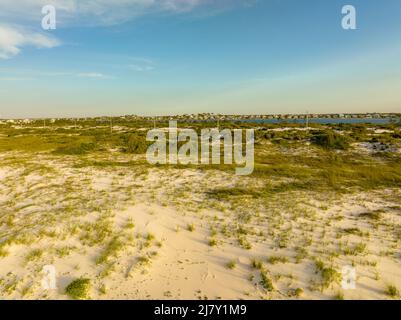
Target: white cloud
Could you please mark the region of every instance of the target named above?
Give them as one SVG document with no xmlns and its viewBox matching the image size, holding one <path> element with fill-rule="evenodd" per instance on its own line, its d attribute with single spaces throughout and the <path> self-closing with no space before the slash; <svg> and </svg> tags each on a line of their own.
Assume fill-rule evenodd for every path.
<svg viewBox="0 0 401 320">
<path fill-rule="evenodd" d="M 14 77 L 0 77 L 0 81 L 21 81 L 32 80 L 32 78 L 28 78 Z"/>
<path fill-rule="evenodd" d="M 83 26 L 102 26 L 113 25 L 129 21 L 143 15 L 169 13 L 181 14 L 192 11 L 197 8 L 204 7 L 209 10 L 252 2 L 258 0 L 17 0 L 0 0 L 0 20 L 4 23 L 0 27 L 0 59 L 10 58 L 18 54 L 22 47 L 30 45 L 39 48 L 53 48 L 61 43 L 55 38 L 40 32 L 26 31 L 40 28 L 43 16 L 41 10 L 44 5 L 54 5 L 57 13 L 57 27 L 70 26 L 78 27 Z M 138 71 L 152 70 L 154 66 L 134 63 L 129 67 L 133 70 Z M 21 27 L 16 27 L 16 23 Z"/>
<path fill-rule="evenodd" d="M 107 78 L 109 77 L 101 73 L 97 73 L 93 72 L 91 73 L 78 73 L 77 75 L 78 77 L 89 78 L 93 78 L 102 79 Z"/>
<path fill-rule="evenodd" d="M 247 4 L 258 0 L 17 0 L 0 0 L 0 17 L 9 22 L 19 23 L 36 21 L 39 25 L 42 18 L 41 9 L 44 5 L 54 5 L 57 11 L 57 20 L 58 24 L 79 26 L 86 25 L 112 25 L 128 21 L 147 14 L 162 13 L 183 13 L 188 12 L 200 7 L 217 8 L 228 7 L 240 4 Z"/>
<path fill-rule="evenodd" d="M 192 0 L 163 0 L 165 1 L 161 1 L 161 6 L 167 10 L 178 12 L 183 12 L 191 10 L 196 7 L 202 4 L 204 4 L 212 1 Z"/>
<path fill-rule="evenodd" d="M 135 65 L 130 65 L 128 66 L 131 70 L 140 72 L 145 71 L 149 71 L 154 70 L 154 67 L 153 66 L 145 65 L 147 66 Z"/>
<path fill-rule="evenodd" d="M 40 33 L 36 32 L 32 32 L 22 28 L 18 27 L 2 26 L 0 24 L 0 59 L 7 59 L 12 57 L 20 53 L 22 47 L 27 46 L 33 46 L 37 48 L 52 48 L 59 45 L 61 43 L 56 38 Z"/>
<path fill-rule="evenodd" d="M 65 78 L 70 77 L 86 78 L 99 79 L 115 79 L 115 77 L 110 75 L 95 71 L 91 72 L 83 71 L 67 71 L 59 70 L 49 71 L 45 70 L 25 69 L 3 68 L 0 67 L 0 73 L 2 76 L 0 80 L 5 81 L 28 80 L 32 80 L 40 78 L 57 77 Z"/>
<path fill-rule="evenodd" d="M 128 21 L 147 14 L 164 13 L 181 13 L 188 12 L 196 8 L 209 3 L 212 3 L 216 0 L 81 0 L 77 5 L 75 15 L 81 22 L 85 21 L 90 24 L 112 25 Z"/>
<path fill-rule="evenodd" d="M 53 5 L 56 7 L 57 13 L 60 13 L 59 19 L 63 20 L 63 16 L 69 15 L 73 15 L 77 9 L 76 5 L 78 1 L 72 0 L 17 0 L 19 1 L 11 0 L 0 0 L 0 18 L 3 22 L 14 23 L 19 23 L 34 22 L 39 27 L 43 18 L 42 9 L 45 5 Z"/>
<path fill-rule="evenodd" d="M 149 59 L 143 58 L 131 58 L 132 63 L 128 65 L 128 69 L 138 72 L 150 71 L 155 69 L 155 65 L 153 61 Z"/>
</svg>

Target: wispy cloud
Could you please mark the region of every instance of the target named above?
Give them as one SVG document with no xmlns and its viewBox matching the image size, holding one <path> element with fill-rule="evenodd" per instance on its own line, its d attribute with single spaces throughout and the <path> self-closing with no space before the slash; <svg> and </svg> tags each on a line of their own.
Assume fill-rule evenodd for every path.
<svg viewBox="0 0 401 320">
<path fill-rule="evenodd" d="M 42 17 L 42 7 L 46 5 L 54 5 L 57 11 L 57 27 L 108 26 L 123 23 L 145 15 L 164 14 L 185 14 L 203 8 L 204 11 L 219 12 L 224 8 L 232 7 L 238 5 L 247 5 L 259 0 L 17 0 L 0 0 L 0 18 L 3 22 L 0 26 L 0 59 L 10 58 L 21 52 L 21 48 L 31 45 L 40 48 L 52 48 L 59 45 L 60 41 L 49 33 L 45 33 L 40 29 Z M 154 66 L 134 63 L 128 67 L 135 71 L 147 71 L 152 70 Z"/>
<path fill-rule="evenodd" d="M 0 80 L 7 81 L 28 80 L 32 80 L 40 78 L 59 77 L 63 78 L 68 77 L 84 78 L 99 79 L 113 79 L 116 77 L 99 72 L 86 72 L 68 71 L 70 72 L 64 71 L 45 71 L 41 70 L 21 69 L 0 68 L 0 72 L 4 75 Z"/>
<path fill-rule="evenodd" d="M 41 8 L 45 5 L 51 4 L 55 6 L 57 10 L 58 22 L 63 25 L 112 25 L 125 22 L 147 14 L 167 13 L 180 14 L 190 12 L 198 8 L 204 7 L 213 10 L 217 8 L 230 7 L 234 5 L 247 5 L 258 0 L 21 0 L 17 1 L 13 0 L 0 0 L 0 17 L 6 20 L 17 21 L 18 23 L 30 21 L 36 21 L 40 23 L 42 17 Z"/>
<path fill-rule="evenodd" d="M 86 78 L 101 79 L 110 78 L 110 76 L 105 75 L 101 73 L 92 72 L 88 73 L 79 73 L 75 75 L 82 78 Z"/>
<path fill-rule="evenodd" d="M 154 69 L 154 67 L 152 66 L 148 66 L 134 65 L 130 65 L 128 66 L 130 70 L 137 71 L 137 72 L 150 71 Z"/>
<path fill-rule="evenodd" d="M 52 48 L 60 45 L 60 41 L 54 37 L 37 32 L 32 32 L 20 27 L 15 27 L 0 25 L 0 59 L 7 59 L 12 57 L 20 53 L 22 47 L 27 46 L 33 46 L 39 48 Z"/>
<path fill-rule="evenodd" d="M 0 81 L 23 81 L 32 80 L 32 78 L 28 78 L 16 77 L 0 77 Z"/>
<path fill-rule="evenodd" d="M 128 67 L 131 71 L 141 72 L 150 71 L 155 69 L 155 64 L 152 60 L 143 58 L 131 58 L 132 62 L 132 63 L 129 64 Z"/>
</svg>

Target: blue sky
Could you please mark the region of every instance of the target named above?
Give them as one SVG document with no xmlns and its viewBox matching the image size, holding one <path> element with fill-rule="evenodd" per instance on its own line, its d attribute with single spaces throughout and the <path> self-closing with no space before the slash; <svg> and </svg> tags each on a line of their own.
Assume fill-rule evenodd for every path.
<svg viewBox="0 0 401 320">
<path fill-rule="evenodd" d="M 397 0 L 301 0 L 79 0 L 0 0 L 0 117 L 44 117 L 137 114 L 173 114 L 206 112 L 252 114 L 322 112 L 401 112 L 401 2 Z M 41 7 L 46 4 L 54 4 L 57 10 L 57 29 L 48 31 L 41 30 Z M 357 30 L 346 31 L 341 28 L 341 7 L 346 4 L 355 5 L 357 12 Z"/>
</svg>

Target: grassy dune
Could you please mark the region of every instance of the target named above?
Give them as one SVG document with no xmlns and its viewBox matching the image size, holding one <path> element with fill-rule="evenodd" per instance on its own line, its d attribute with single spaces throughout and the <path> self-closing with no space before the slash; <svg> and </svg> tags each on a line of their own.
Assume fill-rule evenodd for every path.
<svg viewBox="0 0 401 320">
<path fill-rule="evenodd" d="M 234 165 L 193 166 L 151 166 L 145 160 L 147 123 L 116 126 L 113 130 L 87 122 L 77 127 L 58 124 L 45 128 L 35 127 L 24 128 L 0 127 L 0 294 L 7 299 L 105 299 L 110 298 L 131 299 L 167 298 L 188 299 L 398 299 L 401 286 L 401 139 L 399 126 L 345 125 L 332 126 L 314 125 L 309 131 L 297 126 L 260 125 L 256 126 L 255 169 L 252 175 L 245 177 L 235 176 Z M 57 290 L 45 290 L 41 285 L 44 265 L 54 265 L 57 271 Z M 357 290 L 344 290 L 341 285 L 343 266 L 355 266 L 357 273 Z M 250 128 L 251 124 L 224 123 L 221 127 Z M 206 124 L 187 124 L 199 130 Z"/>
</svg>

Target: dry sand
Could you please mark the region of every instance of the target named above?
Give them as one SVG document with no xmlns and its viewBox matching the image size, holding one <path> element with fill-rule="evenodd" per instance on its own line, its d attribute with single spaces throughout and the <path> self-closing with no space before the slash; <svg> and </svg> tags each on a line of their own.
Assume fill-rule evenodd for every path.
<svg viewBox="0 0 401 320">
<path fill-rule="evenodd" d="M 15 154 L 3 155 L 0 171 L 0 238 L 9 241 L 0 248 L 0 297 L 7 299 L 68 299 L 64 289 L 72 280 L 82 277 L 91 279 L 92 286 L 90 294 L 92 299 L 327 299 L 343 295 L 345 299 L 387 299 L 386 288 L 390 283 L 401 289 L 401 258 L 400 253 L 401 223 L 400 190 L 392 190 L 344 195 L 315 195 L 308 192 L 275 196 L 268 200 L 259 201 L 248 197 L 214 198 L 213 190 L 262 184 L 266 182 L 237 177 L 230 173 L 215 170 L 173 169 L 141 166 L 125 167 L 75 167 L 76 161 L 73 157 L 64 159 L 43 155 L 27 158 L 23 165 L 15 161 Z M 341 273 L 342 267 L 352 264 L 356 269 L 357 281 L 355 290 L 344 290 L 338 279 L 322 290 L 322 274 L 315 269 L 317 259 Z M 54 265 L 57 272 L 57 290 L 46 290 L 40 285 L 43 278 L 42 268 L 46 265 Z M 271 292 L 263 286 L 260 269 L 252 267 L 252 259 L 261 260 L 263 272 L 271 279 L 274 288 Z M 293 294 L 297 288 L 303 289 L 296 298 Z M 377 213 L 376 221 L 368 213 Z M 101 256 L 107 257 L 99 262 Z"/>
</svg>

